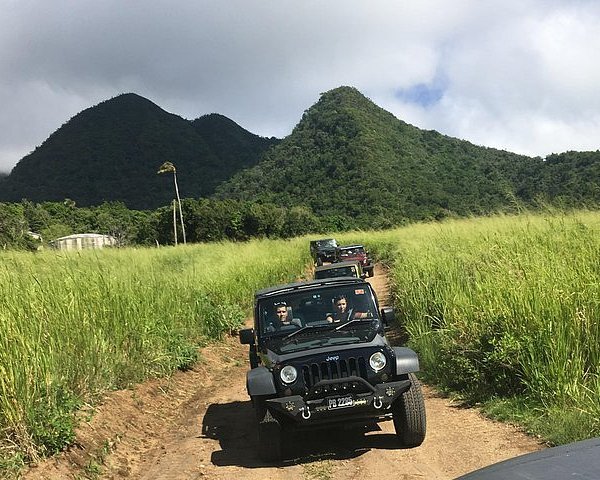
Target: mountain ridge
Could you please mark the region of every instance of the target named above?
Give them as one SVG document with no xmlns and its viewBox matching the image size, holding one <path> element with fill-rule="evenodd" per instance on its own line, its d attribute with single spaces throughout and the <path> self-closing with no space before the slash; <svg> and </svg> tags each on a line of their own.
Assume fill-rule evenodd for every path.
<svg viewBox="0 0 600 480">
<path fill-rule="evenodd" d="M 307 110 L 289 135 L 282 139 L 258 137 L 221 114 L 211 113 L 190 121 L 165 111 L 151 101 L 132 93 L 120 95 L 81 112 L 52 134 L 41 146 L 20 161 L 8 177 L 0 178 L 0 201 L 60 201 L 67 197 L 83 206 L 118 200 L 130 208 L 150 209 L 168 205 L 174 196 L 170 175 L 156 175 L 157 168 L 166 160 L 176 164 L 181 197 L 227 199 L 265 203 L 285 207 L 300 207 L 328 220 L 327 224 L 344 228 L 351 222 L 360 227 L 382 228 L 416 220 L 440 219 L 449 216 L 479 215 L 512 208 L 517 204 L 530 205 L 548 200 L 557 200 L 564 205 L 597 205 L 600 201 L 600 152 L 567 152 L 542 159 L 477 145 L 430 130 L 422 130 L 399 119 L 370 100 L 354 87 L 342 86 L 326 92 Z"/>
<path fill-rule="evenodd" d="M 19 161 L 10 174 L 3 181 L 0 201 L 20 201 L 22 197 L 34 201 L 60 201 L 68 197 L 83 206 L 118 200 L 133 208 L 156 208 L 169 202 L 173 196 L 167 177 L 155 174 L 164 161 L 172 161 L 178 169 L 182 194 L 192 197 L 210 195 L 217 184 L 227 178 L 236 170 L 255 164 L 264 150 L 277 141 L 252 134 L 230 120 L 226 122 L 219 115 L 190 121 L 163 110 L 151 101 L 132 92 L 119 95 L 80 112 L 54 132 L 39 147 Z M 213 123 L 218 123 L 227 141 L 226 152 L 215 137 Z"/>
<path fill-rule="evenodd" d="M 479 146 L 432 131 L 421 130 L 397 118 L 372 102 L 353 87 L 339 87 L 321 95 L 320 100 L 307 110 L 291 134 L 270 150 L 257 165 L 238 173 L 216 189 L 218 198 L 230 197 L 246 200 L 256 196 L 251 192 L 263 192 L 258 199 L 282 205 L 308 204 L 318 215 L 335 215 L 343 205 L 345 217 L 359 219 L 360 224 L 375 218 L 374 224 L 400 223 L 408 219 L 421 219 L 456 214 L 460 215 L 484 212 L 502 206 L 516 189 L 515 178 L 520 178 L 523 168 L 534 168 L 539 161 L 531 157 Z M 516 171 L 507 173 L 509 163 Z"/>
</svg>

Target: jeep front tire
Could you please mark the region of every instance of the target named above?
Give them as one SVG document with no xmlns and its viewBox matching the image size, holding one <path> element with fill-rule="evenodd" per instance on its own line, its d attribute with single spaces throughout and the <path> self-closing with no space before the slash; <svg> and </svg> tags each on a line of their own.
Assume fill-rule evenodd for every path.
<svg viewBox="0 0 600 480">
<path fill-rule="evenodd" d="M 414 373 L 409 373 L 408 377 L 411 383 L 410 389 L 402 394 L 392 405 L 393 421 L 397 437 L 403 447 L 411 448 L 421 445 L 425 438 L 426 430 L 426 418 L 424 400 L 420 383 Z"/>
</svg>

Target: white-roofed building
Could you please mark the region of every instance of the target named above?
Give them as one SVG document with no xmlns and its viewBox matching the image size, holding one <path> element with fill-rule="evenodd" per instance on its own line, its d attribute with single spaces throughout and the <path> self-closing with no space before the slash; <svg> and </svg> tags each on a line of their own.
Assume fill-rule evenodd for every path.
<svg viewBox="0 0 600 480">
<path fill-rule="evenodd" d="M 77 250 L 93 248 L 100 248 L 116 246 L 117 242 L 114 236 L 92 233 L 88 233 L 84 234 L 75 234 L 63 237 L 50 241 L 50 245 L 54 248 L 62 250 Z"/>
</svg>

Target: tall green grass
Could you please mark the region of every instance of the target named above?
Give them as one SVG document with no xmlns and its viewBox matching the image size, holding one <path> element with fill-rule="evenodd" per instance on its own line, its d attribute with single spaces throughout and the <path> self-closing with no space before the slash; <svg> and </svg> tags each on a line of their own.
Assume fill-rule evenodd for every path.
<svg viewBox="0 0 600 480">
<path fill-rule="evenodd" d="M 240 326 L 250 311 L 254 290 L 268 285 L 291 281 L 303 272 L 309 260 L 307 240 L 300 239 L 291 241 L 259 241 L 186 246 L 176 248 L 112 250 L 74 252 L 2 253 L 0 257 L 0 467 L 18 454 L 25 461 L 60 450 L 73 439 L 72 411 L 84 402 L 91 402 L 105 391 L 125 387 L 149 377 L 166 375 L 176 369 L 183 369 L 195 362 L 198 345 Z"/>
<path fill-rule="evenodd" d="M 337 236 L 342 243 L 363 242 L 373 249 L 380 259 L 392 266 L 391 281 L 400 324 L 409 332 L 411 345 L 418 351 L 426 375 L 443 387 L 459 392 L 471 400 L 509 405 L 515 419 L 525 410 L 537 429 L 556 441 L 563 442 L 600 434 L 600 242 L 600 213 L 582 212 L 568 215 L 500 217 L 417 225 L 384 232 L 354 232 Z M 239 326 L 248 313 L 255 289 L 296 279 L 309 261 L 307 238 L 290 241 L 257 241 L 241 244 L 224 243 L 173 248 L 25 254 L 3 252 L 0 256 L 0 470 L 16 459 L 26 461 L 61 449 L 73 439 L 72 412 L 83 403 L 92 402 L 106 390 L 125 387 L 149 377 L 164 375 L 195 362 L 198 345 Z"/>
<path fill-rule="evenodd" d="M 412 226 L 392 231 L 368 234 L 368 242 L 381 257 L 393 266 L 391 273 L 395 303 L 403 326 L 408 332 L 411 344 L 419 353 L 426 375 L 442 387 L 459 392 L 472 401 L 483 402 L 496 398 L 513 399 L 515 405 L 525 402 L 538 431 L 555 441 L 565 442 L 600 434 L 600 213 L 581 212 L 572 214 L 505 216 Z"/>
</svg>

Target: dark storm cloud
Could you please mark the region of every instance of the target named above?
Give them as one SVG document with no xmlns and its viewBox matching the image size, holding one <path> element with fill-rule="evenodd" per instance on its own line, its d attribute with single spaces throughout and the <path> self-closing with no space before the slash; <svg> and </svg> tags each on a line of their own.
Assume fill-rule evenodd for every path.
<svg viewBox="0 0 600 480">
<path fill-rule="evenodd" d="M 596 149 L 600 131 L 600 101 L 596 86 L 600 76 L 594 54 L 599 50 L 600 13 L 597 3 L 584 1 L 460 1 L 449 3 L 441 1 L 288 1 L 246 0 L 224 1 L 24 1 L 0 0 L 0 102 L 0 170 L 6 171 L 77 112 L 122 92 L 136 92 L 169 111 L 190 119 L 211 112 L 223 113 L 257 135 L 285 137 L 299 120 L 303 111 L 317 101 L 320 93 L 341 85 L 353 85 L 374 101 L 405 121 L 482 144 L 524 153 L 544 155 L 553 151 Z"/>
</svg>

